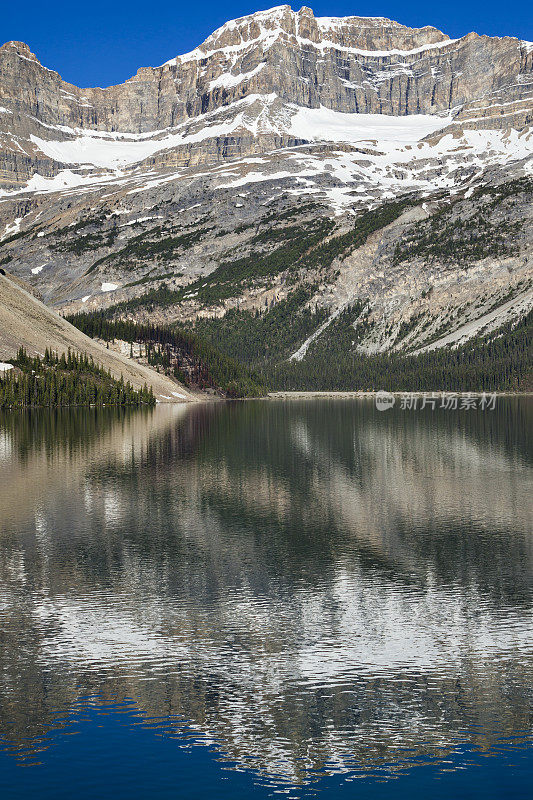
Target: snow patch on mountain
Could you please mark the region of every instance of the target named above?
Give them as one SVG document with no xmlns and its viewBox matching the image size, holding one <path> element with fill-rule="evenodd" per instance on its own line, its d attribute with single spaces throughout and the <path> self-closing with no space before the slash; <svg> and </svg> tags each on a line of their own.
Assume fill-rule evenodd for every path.
<svg viewBox="0 0 533 800">
<path fill-rule="evenodd" d="M 266 62 L 262 62 L 255 68 L 249 72 L 245 73 L 240 73 L 236 75 L 229 73 L 223 73 L 218 78 L 211 80 L 208 87 L 210 92 L 211 91 L 216 88 L 231 88 L 249 80 L 260 72 L 266 66 Z"/>
<path fill-rule="evenodd" d="M 175 147 L 203 141 L 210 138 L 230 136 L 240 129 L 255 136 L 265 133 L 273 133 L 280 136 L 287 135 L 307 141 L 356 142 L 364 141 L 393 142 L 400 144 L 413 144 L 451 123 L 451 116 L 417 115 L 398 117 L 374 114 L 352 114 L 333 111 L 322 106 L 317 109 L 300 108 L 296 106 L 273 107 L 278 98 L 274 95 L 250 95 L 245 100 L 224 109 L 227 119 L 219 122 L 214 118 L 218 113 L 190 120 L 168 135 L 161 136 L 159 131 L 153 131 L 153 139 L 144 134 L 142 140 L 127 133 L 113 139 L 105 132 L 86 130 L 68 141 L 48 140 L 32 135 L 31 140 L 46 156 L 64 164 L 82 164 L 112 170 L 119 170 L 148 158 L 158 152 Z M 239 77 L 225 75 L 226 79 Z"/>
<path fill-rule="evenodd" d="M 64 164 L 81 164 L 113 170 L 119 170 L 124 167 L 141 161 L 160 151 L 183 145 L 200 142 L 206 139 L 231 135 L 240 128 L 254 135 L 265 131 L 265 125 L 261 125 L 261 111 L 276 99 L 276 95 L 256 95 L 252 94 L 233 104 L 204 115 L 190 119 L 166 135 L 160 131 L 139 135 L 127 133 L 111 135 L 107 132 L 87 129 L 76 131 L 72 129 L 61 130 L 74 137 L 68 140 L 48 140 L 31 134 L 30 139 L 46 156 Z M 245 114 L 245 108 L 258 103 L 260 107 L 255 114 Z M 223 111 L 230 118 L 218 123 L 215 118 Z M 269 128 L 280 133 L 284 130 L 275 125 Z"/>
<path fill-rule="evenodd" d="M 381 114 L 361 114 L 337 112 L 322 106 L 316 109 L 294 107 L 296 111 L 291 120 L 289 131 L 294 136 L 308 141 L 357 142 L 367 141 L 384 142 L 394 142 L 400 144 L 412 144 L 450 124 L 452 120 L 451 115 L 443 116 L 429 115 L 389 116 Z"/>
</svg>

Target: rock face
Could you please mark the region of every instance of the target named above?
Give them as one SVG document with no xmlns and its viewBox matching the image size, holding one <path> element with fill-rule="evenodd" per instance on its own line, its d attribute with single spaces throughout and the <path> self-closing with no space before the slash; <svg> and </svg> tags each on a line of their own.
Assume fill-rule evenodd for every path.
<svg viewBox="0 0 533 800">
<path fill-rule="evenodd" d="M 226 23 L 195 50 L 155 68 L 141 68 L 134 77 L 118 87 L 81 89 L 63 81 L 57 73 L 42 66 L 25 43 L 9 42 L 0 48 L 0 185 L 9 188 L 26 183 L 33 174 L 51 178 L 68 164 L 88 163 L 93 167 L 109 167 L 85 147 L 83 156 L 74 148 L 54 147 L 54 143 L 78 142 L 84 136 L 100 132 L 97 142 L 133 144 L 138 151 L 129 157 L 129 165 L 157 155 L 164 163 L 199 164 L 290 146 L 306 140 L 290 122 L 299 109 L 324 109 L 345 114 L 401 116 L 418 115 L 444 116 L 441 127 L 524 130 L 531 122 L 533 115 L 533 45 L 511 37 L 493 38 L 471 33 L 456 41 L 432 27 L 413 29 L 383 18 L 316 18 L 308 7 L 294 13 L 289 6 L 282 6 Z M 174 141 L 168 141 L 169 131 L 177 131 Z"/>
</svg>

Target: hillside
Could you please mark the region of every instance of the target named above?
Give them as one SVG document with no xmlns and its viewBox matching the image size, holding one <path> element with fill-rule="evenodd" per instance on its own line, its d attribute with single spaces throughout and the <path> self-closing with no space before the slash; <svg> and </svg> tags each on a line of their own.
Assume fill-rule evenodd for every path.
<svg viewBox="0 0 533 800">
<path fill-rule="evenodd" d="M 6 361 L 14 358 L 19 348 L 23 347 L 30 355 L 44 355 L 47 348 L 60 355 L 70 350 L 75 353 L 86 354 L 117 379 L 122 376 L 138 391 L 146 384 L 152 387 L 155 397 L 161 402 L 180 402 L 197 399 L 182 386 L 149 368 L 104 347 L 83 334 L 40 301 L 7 275 L 0 274 L 0 361 Z"/>
</svg>

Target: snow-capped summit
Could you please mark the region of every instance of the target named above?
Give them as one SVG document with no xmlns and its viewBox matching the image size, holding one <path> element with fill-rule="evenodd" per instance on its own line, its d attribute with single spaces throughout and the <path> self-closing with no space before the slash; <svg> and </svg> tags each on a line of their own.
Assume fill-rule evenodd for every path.
<svg viewBox="0 0 533 800">
<path fill-rule="evenodd" d="M 215 31 L 195 50 L 166 62 L 169 66 L 189 60 L 197 60 L 215 52 L 230 55 L 257 44 L 267 50 L 278 38 L 288 43 L 291 36 L 295 41 L 319 44 L 326 41 L 341 47 L 346 45 L 368 51 L 408 51 L 430 44 L 446 41 L 450 38 L 431 26 L 418 29 L 410 28 L 383 17 L 315 17 L 311 9 L 304 6 L 296 13 L 286 4 L 229 21 Z"/>
<path fill-rule="evenodd" d="M 439 131 L 493 130 L 525 132 L 533 116 L 533 47 L 512 37 L 492 38 L 472 33 L 455 41 L 433 27 L 411 28 L 382 17 L 318 17 L 306 6 L 294 11 L 286 4 L 229 21 L 212 33 L 199 47 L 160 66 L 140 69 L 134 77 L 119 86 L 83 89 L 64 82 L 57 73 L 42 66 L 26 45 L 12 41 L 0 48 L 1 97 L 0 120 L 0 186 L 8 190 L 34 179 L 52 179 L 60 170 L 82 164 L 90 168 L 121 170 L 154 158 L 156 164 L 211 163 L 314 141 L 371 141 L 411 145 Z"/>
</svg>

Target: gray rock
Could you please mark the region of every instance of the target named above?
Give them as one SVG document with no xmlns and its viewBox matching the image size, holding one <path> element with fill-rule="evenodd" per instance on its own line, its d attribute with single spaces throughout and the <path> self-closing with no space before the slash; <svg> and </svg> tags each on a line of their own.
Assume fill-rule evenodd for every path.
<svg viewBox="0 0 533 800">
<path fill-rule="evenodd" d="M 250 107 L 247 113 L 261 122 L 252 137 L 249 131 L 237 129 L 232 136 L 214 136 L 173 148 L 172 153 L 158 153 L 150 163 L 188 165 L 214 162 L 294 144 L 294 138 L 281 128 L 273 133 L 281 107 L 325 108 L 346 113 L 398 115 L 450 113 L 454 128 L 513 128 L 521 130 L 531 123 L 533 112 L 533 46 L 512 37 L 487 37 L 471 33 L 454 42 L 433 27 L 409 28 L 387 19 L 351 17 L 339 19 L 316 18 L 306 6 L 296 12 L 284 6 L 231 21 L 215 32 L 197 49 L 159 67 L 138 69 L 137 74 L 123 84 L 106 88 L 81 89 L 63 81 L 57 73 L 42 66 L 25 43 L 9 42 L 0 48 L 0 105 L 7 111 L 0 114 L 0 184 L 6 188 L 26 182 L 34 173 L 52 177 L 63 166 L 44 156 L 30 136 L 46 140 L 67 140 L 74 137 L 73 130 L 86 129 L 116 133 L 147 134 L 156 139 L 163 135 L 159 132 L 185 125 L 184 132 L 195 132 L 203 126 L 202 115 L 217 112 L 225 120 L 235 119 L 241 109 L 234 104 L 253 95 L 277 95 L 279 105 Z"/>
</svg>

